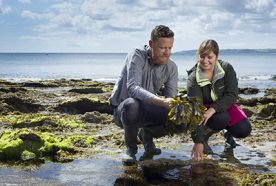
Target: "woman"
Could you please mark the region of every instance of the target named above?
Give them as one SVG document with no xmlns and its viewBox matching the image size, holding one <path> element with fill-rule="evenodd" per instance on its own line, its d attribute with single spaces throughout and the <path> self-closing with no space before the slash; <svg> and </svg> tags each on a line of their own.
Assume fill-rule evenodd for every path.
<svg viewBox="0 0 276 186">
<path fill-rule="evenodd" d="M 192 137 L 195 144 L 193 148 L 192 156 L 197 160 L 203 160 L 203 153 L 213 153 L 208 144 L 208 140 L 211 135 L 224 129 L 228 130 L 224 135 L 229 146 L 235 148 L 236 144 L 232 136 L 239 138 L 245 138 L 251 133 L 251 125 L 243 111 L 235 104 L 238 96 L 238 83 L 235 72 L 231 64 L 220 60 L 218 60 L 219 50 L 217 42 L 213 40 L 204 40 L 201 44 L 198 50 L 198 63 L 187 73 L 189 74 L 188 78 L 187 87 L 188 97 L 199 97 L 200 99 L 207 109 L 204 115 L 204 122 L 196 130 L 192 132 Z"/>
</svg>

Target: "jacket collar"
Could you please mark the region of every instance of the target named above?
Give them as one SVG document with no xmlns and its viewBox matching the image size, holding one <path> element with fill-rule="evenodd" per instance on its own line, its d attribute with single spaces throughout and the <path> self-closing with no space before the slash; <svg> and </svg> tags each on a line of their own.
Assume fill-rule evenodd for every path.
<svg viewBox="0 0 276 186">
<path fill-rule="evenodd" d="M 199 68 L 199 64 L 197 64 L 196 71 L 196 80 L 199 86 L 201 87 L 205 86 L 209 84 L 213 84 L 218 80 L 224 77 L 225 73 L 225 72 L 218 61 L 217 60 L 214 68 L 214 73 L 212 82 L 208 79 L 205 77 L 204 73 L 200 67 Z"/>
</svg>

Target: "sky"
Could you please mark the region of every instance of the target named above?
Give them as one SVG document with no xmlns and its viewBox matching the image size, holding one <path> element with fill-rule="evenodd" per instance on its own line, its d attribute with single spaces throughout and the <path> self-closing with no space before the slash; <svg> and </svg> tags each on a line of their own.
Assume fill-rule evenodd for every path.
<svg viewBox="0 0 276 186">
<path fill-rule="evenodd" d="M 121 52 L 125 53 L 136 47 L 149 43 L 151 29 L 160 24 L 168 26 L 175 32 L 175 39 L 173 52 L 196 49 L 204 39 L 215 39 L 218 43 L 221 49 L 240 49 L 244 48 L 257 49 L 276 48 L 276 0 L 0 0 L 0 52 Z"/>
</svg>

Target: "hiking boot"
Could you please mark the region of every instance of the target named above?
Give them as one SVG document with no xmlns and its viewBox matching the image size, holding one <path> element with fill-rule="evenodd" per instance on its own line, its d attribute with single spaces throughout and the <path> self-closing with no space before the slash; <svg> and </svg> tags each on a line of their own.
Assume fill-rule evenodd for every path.
<svg viewBox="0 0 276 186">
<path fill-rule="evenodd" d="M 127 153 L 123 155 L 122 160 L 123 165 L 128 166 L 135 165 L 137 162 L 135 154 L 137 153 L 134 149 L 134 151 L 130 149 L 127 149 L 126 152 Z"/>
<path fill-rule="evenodd" d="M 157 155 L 161 154 L 161 149 L 157 148 L 156 147 L 153 141 L 153 139 L 152 135 L 150 131 L 144 128 L 141 128 L 139 131 L 138 136 L 139 138 L 142 142 L 144 146 L 145 150 L 145 154 L 150 155 Z"/>
<path fill-rule="evenodd" d="M 226 131 L 228 132 L 224 132 L 223 135 L 225 139 L 225 147 L 228 148 L 233 148 L 231 149 L 236 148 L 237 145 L 233 137 L 230 132 Z"/>
<path fill-rule="evenodd" d="M 135 165 L 137 162 L 136 157 L 137 156 L 133 155 L 124 154 L 122 158 L 122 162 L 124 166 L 128 166 Z"/>
</svg>

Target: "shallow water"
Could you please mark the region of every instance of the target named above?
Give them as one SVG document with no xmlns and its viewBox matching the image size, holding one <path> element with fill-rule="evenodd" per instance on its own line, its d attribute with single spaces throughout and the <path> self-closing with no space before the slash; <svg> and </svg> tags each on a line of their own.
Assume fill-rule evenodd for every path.
<svg viewBox="0 0 276 186">
<path fill-rule="evenodd" d="M 122 153 L 115 155 L 110 155 L 98 154 L 95 158 L 87 159 L 77 159 L 68 163 L 58 163 L 48 162 L 39 166 L 18 168 L 19 167 L 1 165 L 0 172 L 0 185 L 7 185 L 9 184 L 16 185 L 95 185 L 101 186 L 116 185 L 121 185 L 125 184 L 124 175 L 130 171 L 132 176 L 145 177 L 148 183 L 155 185 L 169 180 L 173 181 L 182 178 L 186 176 L 188 180 L 184 181 L 187 183 L 191 174 L 191 166 L 187 165 L 183 167 L 170 169 L 159 175 L 148 171 L 143 173 L 140 168 L 127 170 L 127 167 L 122 166 L 121 159 Z M 230 152 L 225 153 L 223 145 L 211 145 L 212 148 L 217 155 L 210 156 L 211 159 L 238 164 L 245 167 L 254 172 L 263 173 L 276 173 L 276 168 L 269 168 L 270 154 L 260 149 L 251 149 L 243 145 L 235 147 L 232 156 Z M 191 160 L 190 155 L 190 150 L 193 144 L 190 143 L 184 144 L 182 148 L 175 150 L 163 150 L 162 154 L 154 157 L 154 159 L 166 158 L 172 161 L 178 159 L 186 161 Z M 268 143 L 267 145 L 268 149 L 275 148 L 275 143 Z M 204 167 L 201 167 L 200 172 L 208 172 L 208 165 Z M 144 150 L 140 150 L 137 156 L 138 159 L 142 154 Z"/>
</svg>

